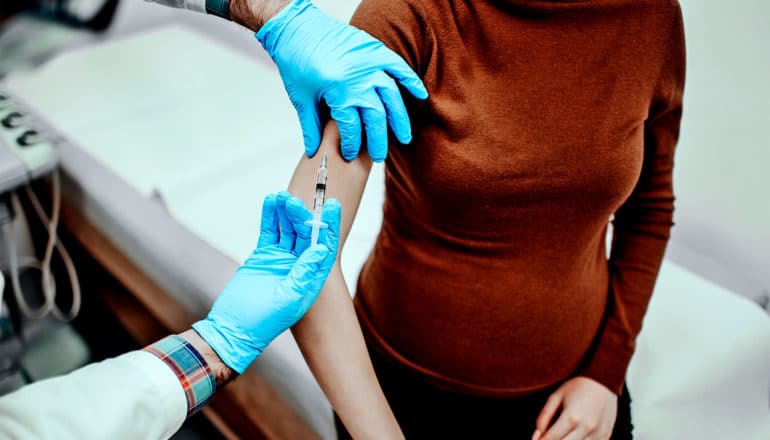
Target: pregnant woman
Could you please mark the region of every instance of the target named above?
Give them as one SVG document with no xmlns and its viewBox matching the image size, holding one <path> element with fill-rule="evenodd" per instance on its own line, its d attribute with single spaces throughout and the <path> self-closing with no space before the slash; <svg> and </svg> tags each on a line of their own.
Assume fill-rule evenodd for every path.
<svg viewBox="0 0 770 440">
<path fill-rule="evenodd" d="M 422 78 L 429 92 L 429 100 L 405 102 L 412 120 L 413 142 L 406 146 L 392 145 L 386 163 L 386 197 L 382 229 L 359 278 L 354 303 L 338 266 L 312 310 L 294 329 L 294 336 L 352 438 L 406 438 L 617 439 L 631 438 L 630 403 L 623 380 L 669 238 L 673 209 L 672 171 L 682 109 L 684 78 L 684 39 L 680 7 L 674 0 L 506 0 L 470 1 L 364 0 L 351 21 L 401 55 Z M 343 205 L 342 240 L 350 229 L 372 164 L 365 156 L 346 164 L 337 154 L 339 140 L 335 124 L 327 125 L 321 149 L 329 152 L 329 193 Z M 289 190 L 312 201 L 313 177 L 321 157 L 301 159 Z M 359 108 L 362 119 L 391 117 L 381 108 Z M 608 255 L 604 238 L 612 222 L 612 247 Z"/>
</svg>

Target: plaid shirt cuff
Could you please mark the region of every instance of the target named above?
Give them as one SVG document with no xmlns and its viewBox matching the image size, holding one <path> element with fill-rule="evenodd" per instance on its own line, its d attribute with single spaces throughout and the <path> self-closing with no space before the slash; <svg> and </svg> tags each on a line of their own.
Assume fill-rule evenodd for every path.
<svg viewBox="0 0 770 440">
<path fill-rule="evenodd" d="M 188 406 L 187 417 L 197 412 L 209 401 L 216 389 L 216 381 L 207 363 L 197 350 L 183 338 L 177 335 L 171 335 L 143 349 L 156 356 L 169 366 L 176 375 L 184 389 Z"/>
</svg>

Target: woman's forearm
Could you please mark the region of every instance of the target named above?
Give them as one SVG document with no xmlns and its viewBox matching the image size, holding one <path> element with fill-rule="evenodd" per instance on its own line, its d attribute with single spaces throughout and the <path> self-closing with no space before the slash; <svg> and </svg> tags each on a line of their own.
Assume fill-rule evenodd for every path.
<svg viewBox="0 0 770 440">
<path fill-rule="evenodd" d="M 391 439 L 403 437 L 375 376 L 353 306 L 350 294 L 342 274 L 338 259 L 337 263 L 315 303 L 305 316 L 293 327 L 292 331 L 313 373 L 353 438 L 360 439 Z M 327 197 L 337 198 L 342 208 L 340 247 L 342 247 L 352 225 L 371 167 L 371 161 L 365 153 L 353 162 L 345 162 L 339 154 L 339 138 L 335 123 L 330 123 L 325 129 L 319 153 L 325 151 L 328 156 L 328 172 Z M 304 200 L 311 207 L 315 189 L 315 173 L 320 161 L 320 153 L 312 158 L 302 157 L 289 185 L 289 191 Z"/>
<path fill-rule="evenodd" d="M 348 291 L 338 266 L 328 280 L 324 289 L 311 309 L 300 322 L 294 326 L 293 333 L 312 371 L 351 435 L 355 439 L 390 439 L 403 437 L 379 386 L 370 361 Z"/>
</svg>

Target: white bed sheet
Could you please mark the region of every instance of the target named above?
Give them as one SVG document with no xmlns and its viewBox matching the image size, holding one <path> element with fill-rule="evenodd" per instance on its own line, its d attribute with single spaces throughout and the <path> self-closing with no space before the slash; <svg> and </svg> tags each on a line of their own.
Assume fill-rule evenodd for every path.
<svg viewBox="0 0 770 440">
<path fill-rule="evenodd" d="M 632 398 L 632 416 L 635 427 L 635 437 L 641 440 L 696 439 L 712 440 L 729 439 L 770 440 L 770 317 L 756 304 L 717 285 L 667 260 L 662 267 L 627 376 L 628 385 Z"/>
<path fill-rule="evenodd" d="M 81 202 L 82 208 L 133 260 L 193 312 L 202 315 L 238 263 L 249 253 L 257 237 L 260 202 L 266 193 L 284 188 L 302 149 L 299 126 L 275 71 L 183 28 L 169 27 L 56 59 L 36 74 L 12 79 L 10 86 L 76 144 L 63 148 L 64 167 L 70 177 L 67 190 Z M 629 375 L 638 439 L 694 438 L 770 438 L 768 407 L 768 378 L 770 374 L 770 322 L 758 307 L 670 263 L 665 263 Z M 259 358 L 253 370 L 266 377 L 324 439 L 334 437 L 330 408 L 310 373 L 289 333 L 283 335 Z M 354 281 L 379 229 L 383 196 L 382 167 L 376 166 L 343 257 L 343 269 L 349 282 Z M 57 79 L 78 77 L 81 81 L 59 88 Z"/>
</svg>

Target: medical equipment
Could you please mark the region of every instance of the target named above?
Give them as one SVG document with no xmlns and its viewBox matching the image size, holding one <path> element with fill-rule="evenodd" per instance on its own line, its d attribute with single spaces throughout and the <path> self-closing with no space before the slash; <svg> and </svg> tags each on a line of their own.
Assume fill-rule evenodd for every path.
<svg viewBox="0 0 770 440">
<path fill-rule="evenodd" d="M 0 91 L 0 194 L 3 194 L 51 172 L 56 166 L 58 162 L 58 155 L 52 143 L 43 136 L 27 114 L 21 110 L 16 102 L 12 100 L 8 94 Z"/>
<path fill-rule="evenodd" d="M 311 239 L 310 246 L 315 245 L 318 241 L 320 230 L 328 227 L 328 225 L 321 221 L 321 217 L 324 203 L 325 203 L 325 193 L 328 174 L 326 153 L 324 152 L 322 156 L 321 163 L 316 173 L 316 180 L 315 193 L 312 212 L 313 216 L 312 220 L 305 222 L 305 225 L 312 227 L 311 232 Z"/>
<path fill-rule="evenodd" d="M 103 31 L 107 29 L 112 21 L 118 6 L 119 0 L 59 0 L 55 1 L 41 0 L 4 0 L 0 5 L 0 17 L 9 17 L 20 13 L 24 13 L 76 28 L 97 31 Z"/>
<path fill-rule="evenodd" d="M 29 318 L 41 318 L 50 313 L 61 320 L 71 320 L 78 314 L 80 307 L 80 290 L 79 281 L 71 258 L 55 233 L 58 226 L 61 201 L 60 177 L 56 168 L 58 164 L 58 150 L 55 146 L 57 140 L 41 128 L 35 119 L 7 94 L 0 91 L 0 209 L 0 242 L 6 246 L 9 282 L 19 308 Z M 23 218 L 22 207 L 17 190 L 22 188 L 37 215 L 49 234 L 42 262 L 32 257 L 19 258 L 17 254 L 16 223 Z M 51 267 L 54 250 L 59 252 L 71 283 L 72 299 L 70 310 L 65 314 L 55 303 L 56 286 Z M 43 302 L 37 309 L 29 305 L 21 288 L 20 273 L 22 268 L 32 268 L 41 271 Z M 29 183 L 51 173 L 51 214 L 50 219 Z"/>
</svg>

